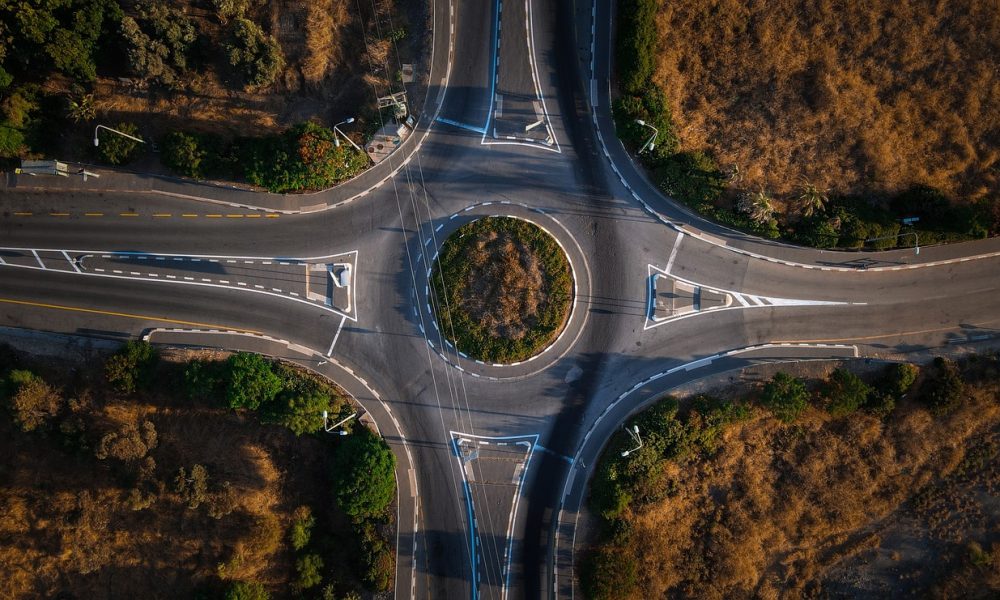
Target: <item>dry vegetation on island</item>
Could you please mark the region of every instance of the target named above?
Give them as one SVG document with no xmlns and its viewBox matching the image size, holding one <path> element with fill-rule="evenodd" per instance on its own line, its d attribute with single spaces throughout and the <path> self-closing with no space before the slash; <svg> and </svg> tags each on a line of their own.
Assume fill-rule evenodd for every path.
<svg viewBox="0 0 1000 600">
<path fill-rule="evenodd" d="M 624 599 L 666 597 L 728 598 L 877 597 L 995 597 L 1000 591 L 1000 361 L 995 354 L 958 365 L 946 362 L 923 368 L 916 382 L 906 373 L 881 375 L 870 386 L 843 370 L 807 388 L 793 377 L 778 378 L 749 394 L 731 389 L 729 400 L 700 397 L 680 405 L 668 399 L 636 417 L 648 448 L 625 460 L 616 455 L 630 440 L 613 438 L 594 478 L 590 505 L 605 517 L 598 542 L 581 561 L 584 587 L 591 597 Z"/>
<path fill-rule="evenodd" d="M 994 2 L 895 0 L 860 4 L 838 0 L 794 0 L 766 1 L 714 0 L 710 2 L 663 2 L 657 18 L 658 48 L 654 81 L 666 94 L 682 149 L 709 150 L 724 169 L 738 167 L 742 186 L 792 198 L 803 180 L 835 194 L 895 193 L 917 184 L 931 186 L 960 201 L 1000 195 L 1000 11 Z"/>
<path fill-rule="evenodd" d="M 511 217 L 486 217 L 462 226 L 448 237 L 435 264 L 431 279 L 435 315 L 444 333 L 461 351 L 481 360 L 493 362 L 510 362 L 525 359 L 541 351 L 559 335 L 569 317 L 573 294 L 573 280 L 569 260 L 554 238 L 534 223 Z"/>
</svg>

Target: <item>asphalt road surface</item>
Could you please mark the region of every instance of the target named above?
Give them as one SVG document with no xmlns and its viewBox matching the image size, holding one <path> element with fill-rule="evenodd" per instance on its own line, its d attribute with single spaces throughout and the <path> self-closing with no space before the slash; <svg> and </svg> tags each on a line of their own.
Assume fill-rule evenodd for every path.
<svg viewBox="0 0 1000 600">
<path fill-rule="evenodd" d="M 611 8 L 605 4 L 527 1 L 451 2 L 434 3 L 435 33 L 427 100 L 413 141 L 343 191 L 331 191 L 327 211 L 284 197 L 238 195 L 241 207 L 189 199 L 206 194 L 198 184 L 171 184 L 174 195 L 102 188 L 108 177 L 68 191 L 29 191 L 29 182 L 15 182 L 0 194 L 0 325 L 117 338 L 147 334 L 153 342 L 253 349 L 300 362 L 337 380 L 366 405 L 399 459 L 399 556 L 395 596 L 423 598 L 571 597 L 574 593 L 573 546 L 575 524 L 590 466 L 607 437 L 629 413 L 677 383 L 758 361 L 851 356 L 903 356 L 914 350 L 993 338 L 1000 333 L 1000 244 L 997 240 L 867 255 L 812 250 L 761 240 L 702 221 L 655 191 L 615 139 L 609 108 Z M 447 345 L 427 305 L 437 282 L 427 281 L 432 260 L 448 233 L 469 220 L 492 213 L 530 219 L 555 236 L 572 261 L 576 290 L 572 315 L 561 338 L 536 359 L 515 365 L 478 364 Z"/>
</svg>

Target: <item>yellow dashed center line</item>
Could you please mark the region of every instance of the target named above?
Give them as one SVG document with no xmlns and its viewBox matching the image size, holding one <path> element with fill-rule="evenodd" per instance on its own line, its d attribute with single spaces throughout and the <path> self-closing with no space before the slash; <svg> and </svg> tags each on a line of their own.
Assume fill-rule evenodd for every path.
<svg viewBox="0 0 1000 600">
<path fill-rule="evenodd" d="M 212 213 L 208 214 L 184 213 L 177 215 L 170 213 L 152 213 L 152 218 L 173 218 L 177 216 L 184 218 L 196 218 L 200 217 L 211 218 L 278 218 L 282 215 L 279 213 L 249 213 L 241 214 L 237 213 L 229 214 Z M 41 214 L 53 217 L 71 217 L 74 213 L 66 212 L 49 212 Z M 11 214 L 18 217 L 29 217 L 36 214 L 30 211 L 16 211 Z M 89 217 L 103 217 L 107 214 L 103 212 L 84 212 L 82 216 Z M 137 212 L 120 212 L 117 216 L 124 217 L 138 217 L 143 216 Z"/>
</svg>

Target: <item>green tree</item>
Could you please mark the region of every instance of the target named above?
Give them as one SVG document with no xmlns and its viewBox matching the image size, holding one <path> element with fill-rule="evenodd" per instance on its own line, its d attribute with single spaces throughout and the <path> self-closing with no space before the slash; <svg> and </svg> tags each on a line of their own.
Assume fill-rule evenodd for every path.
<svg viewBox="0 0 1000 600">
<path fill-rule="evenodd" d="M 102 160 L 112 165 L 124 165 L 134 159 L 139 148 L 140 142 L 117 133 L 104 130 L 100 130 L 97 137 L 99 141 L 98 152 Z M 118 131 L 141 139 L 138 130 L 138 126 L 133 123 L 121 122 L 112 127 Z"/>
<path fill-rule="evenodd" d="M 212 4 L 221 22 L 226 23 L 235 18 L 242 18 L 245 14 L 250 0 L 212 0 Z"/>
<path fill-rule="evenodd" d="M 127 57 L 131 68 L 138 77 L 169 86 L 177 85 L 180 81 L 179 74 L 187 70 L 190 51 L 197 37 L 197 31 L 193 21 L 180 10 L 169 6 L 165 3 L 150 2 L 142 4 L 137 19 L 132 17 L 124 17 L 121 22 L 121 34 L 125 41 Z"/>
<path fill-rule="evenodd" d="M 181 132 L 172 132 L 164 138 L 162 146 L 161 160 L 167 167 L 176 172 L 189 177 L 200 178 L 204 175 L 204 165 L 207 153 L 197 136 Z"/>
<path fill-rule="evenodd" d="M 818 188 L 816 185 L 808 182 L 803 182 L 800 187 L 798 197 L 800 214 L 807 219 L 815 214 L 823 212 L 828 201 L 827 190 Z"/>
<path fill-rule="evenodd" d="M 316 522 L 316 520 L 308 506 L 303 505 L 297 508 L 292 515 L 293 519 L 289 535 L 290 541 L 294 550 L 301 550 L 309 543 L 311 536 L 311 532 Z"/>
<path fill-rule="evenodd" d="M 383 514 L 395 496 L 396 487 L 394 474 L 395 458 L 387 444 L 366 428 L 360 427 L 337 448 L 333 463 L 333 485 L 338 504 L 343 512 L 356 519 L 377 517 Z"/>
<path fill-rule="evenodd" d="M 322 412 L 331 410 L 331 399 L 329 393 L 321 390 L 309 390 L 298 393 L 287 391 L 280 394 L 268 408 L 268 421 L 275 422 L 287 427 L 297 435 L 317 432 L 323 427 L 324 421 Z"/>
<path fill-rule="evenodd" d="M 323 560 L 319 555 L 313 554 L 308 554 L 297 559 L 296 564 L 297 578 L 293 586 L 299 590 L 303 590 L 311 588 L 322 582 L 322 576 Z"/>
<path fill-rule="evenodd" d="M 869 396 L 874 390 L 856 375 L 847 370 L 838 368 L 834 370 L 826 384 L 824 394 L 827 400 L 827 409 L 832 416 L 839 417 L 852 413 L 866 404 Z"/>
<path fill-rule="evenodd" d="M 236 68 L 241 75 L 247 88 L 259 88 L 271 85 L 284 67 L 285 59 L 277 40 L 272 36 L 266 35 L 255 22 L 239 17 L 234 20 L 231 38 L 225 49 L 231 65 Z"/>
<path fill-rule="evenodd" d="M 226 364 L 220 361 L 192 360 L 186 366 L 184 376 L 186 393 L 191 400 L 211 401 L 221 397 L 225 389 L 225 374 Z"/>
<path fill-rule="evenodd" d="M 227 363 L 229 374 L 229 381 L 226 392 L 226 400 L 230 408 L 247 408 L 256 411 L 260 406 L 273 400 L 283 387 L 282 381 L 273 371 L 271 361 L 258 354 L 238 352 L 229 357 Z"/>
<path fill-rule="evenodd" d="M 62 406 L 64 401 L 57 391 L 47 384 L 42 378 L 27 370 L 12 370 L 7 377 L 6 385 L 9 405 L 15 422 L 21 430 L 27 432 L 35 430 L 45 424 L 48 420 L 57 415 Z"/>
<path fill-rule="evenodd" d="M 209 476 L 206 468 L 199 464 L 195 464 L 188 473 L 182 466 L 174 479 L 174 489 L 181 497 L 183 501 L 187 503 L 188 508 L 195 509 L 203 503 L 209 500 L 208 493 L 208 484 Z"/>
<path fill-rule="evenodd" d="M 270 594 L 261 583 L 248 581 L 237 581 L 230 584 L 225 594 L 225 600 L 270 600 Z"/>
<path fill-rule="evenodd" d="M 778 419 L 786 423 L 792 423 L 808 405 L 809 394 L 804 383 L 799 379 L 783 372 L 777 372 L 764 387 L 761 397 L 762 404 L 771 410 Z"/>
<path fill-rule="evenodd" d="M 117 352 L 108 359 L 105 364 L 105 374 L 109 382 L 119 391 L 125 393 L 134 393 L 136 389 L 148 387 L 151 382 L 152 375 L 158 359 L 158 355 L 154 348 L 146 341 L 129 341 Z"/>
<path fill-rule="evenodd" d="M 928 404 L 934 413 L 941 414 L 948 412 L 960 403 L 965 392 L 965 385 L 957 366 L 953 361 L 940 357 L 936 357 L 933 364 L 933 370 L 923 385 L 922 394 L 923 401 Z"/>
<path fill-rule="evenodd" d="M 887 366 L 884 376 L 884 384 L 886 391 L 894 395 L 897 399 L 901 398 L 909 391 L 919 374 L 919 370 L 916 365 L 909 363 L 895 363 Z"/>
</svg>

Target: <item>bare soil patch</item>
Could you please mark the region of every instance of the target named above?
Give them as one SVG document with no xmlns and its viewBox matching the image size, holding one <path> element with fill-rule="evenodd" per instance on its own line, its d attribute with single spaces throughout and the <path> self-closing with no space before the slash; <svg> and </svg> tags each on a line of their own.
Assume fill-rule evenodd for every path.
<svg viewBox="0 0 1000 600">
<path fill-rule="evenodd" d="M 561 330 L 568 316 L 572 297 L 572 280 L 568 260 L 553 238 L 537 226 L 522 220 L 502 217 L 488 217 L 463 226 L 445 242 L 432 276 L 437 301 L 435 311 L 446 335 L 464 352 L 483 360 L 512 361 L 528 357 L 545 347 Z"/>
</svg>

